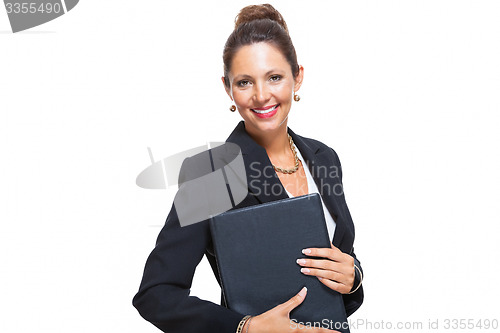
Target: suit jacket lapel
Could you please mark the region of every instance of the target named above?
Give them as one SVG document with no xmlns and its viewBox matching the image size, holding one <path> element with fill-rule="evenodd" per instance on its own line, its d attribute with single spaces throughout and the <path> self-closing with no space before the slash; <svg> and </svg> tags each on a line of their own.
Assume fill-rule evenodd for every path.
<svg viewBox="0 0 500 333">
<path fill-rule="evenodd" d="M 343 219 L 341 206 L 338 195 L 336 195 L 341 187 L 340 179 L 338 176 L 335 162 L 332 153 L 327 149 L 311 140 L 306 141 L 301 136 L 297 135 L 290 129 L 287 129 L 297 147 L 300 151 L 316 184 L 325 205 L 336 223 L 335 231 L 333 239 L 331 240 L 336 247 L 339 247 L 345 232 L 345 224 Z"/>
<path fill-rule="evenodd" d="M 244 161 L 247 177 L 247 182 L 250 192 L 262 203 L 288 198 L 286 191 L 275 172 L 264 148 L 258 144 L 249 136 L 244 127 L 244 120 L 240 122 L 230 135 L 226 141 L 232 142 L 236 144 L 240 147 Z M 288 132 L 292 137 L 295 144 L 300 151 L 312 175 L 324 202 L 328 210 L 336 222 L 335 234 L 332 241 L 334 245 L 338 247 L 341 242 L 345 230 L 345 226 L 342 218 L 340 204 L 337 195 L 327 192 L 334 190 L 341 183 L 339 178 L 331 177 L 330 172 L 330 168 L 335 168 L 335 162 L 330 152 L 314 142 L 313 140 L 306 140 L 288 128 Z"/>
<path fill-rule="evenodd" d="M 252 194 L 262 203 L 288 198 L 286 191 L 275 172 L 269 159 L 266 150 L 258 144 L 249 136 L 244 127 L 244 121 L 240 121 L 226 141 L 235 143 L 240 147 L 242 154 L 245 166 L 249 191 Z"/>
</svg>

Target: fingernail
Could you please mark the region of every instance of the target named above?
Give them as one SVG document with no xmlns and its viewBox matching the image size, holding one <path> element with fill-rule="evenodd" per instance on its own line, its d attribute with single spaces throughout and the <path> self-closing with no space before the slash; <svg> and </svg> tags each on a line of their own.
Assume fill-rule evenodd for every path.
<svg viewBox="0 0 500 333">
<path fill-rule="evenodd" d="M 304 259 L 297 259 L 297 264 L 305 264 L 306 262 L 306 260 Z"/>
<path fill-rule="evenodd" d="M 305 287 L 303 287 L 301 291 L 299 293 L 300 296 L 303 297 L 305 296 L 307 292 L 307 288 Z"/>
<path fill-rule="evenodd" d="M 309 249 L 303 249 L 302 252 L 304 254 L 310 254 L 311 252 L 311 250 Z"/>
<path fill-rule="evenodd" d="M 323 278 L 321 277 L 316 277 L 321 281 Z"/>
<path fill-rule="evenodd" d="M 301 272 L 304 273 L 308 273 L 311 271 L 307 268 L 301 268 Z"/>
</svg>

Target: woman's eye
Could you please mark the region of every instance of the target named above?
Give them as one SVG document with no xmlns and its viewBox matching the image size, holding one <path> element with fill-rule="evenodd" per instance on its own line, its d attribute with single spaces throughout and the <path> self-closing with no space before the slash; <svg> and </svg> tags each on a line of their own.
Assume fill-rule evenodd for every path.
<svg viewBox="0 0 500 333">
<path fill-rule="evenodd" d="M 273 81 L 278 81 L 282 78 L 281 77 L 280 75 L 274 75 L 270 77 L 270 80 Z"/>
<path fill-rule="evenodd" d="M 247 80 L 242 80 L 238 82 L 238 86 L 240 87 L 244 87 L 248 85 L 249 83 L 249 81 Z"/>
</svg>

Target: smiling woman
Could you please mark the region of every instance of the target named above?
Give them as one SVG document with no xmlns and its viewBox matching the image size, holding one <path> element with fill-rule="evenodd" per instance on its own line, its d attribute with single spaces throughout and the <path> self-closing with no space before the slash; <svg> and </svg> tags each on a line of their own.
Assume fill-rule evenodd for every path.
<svg viewBox="0 0 500 333">
<path fill-rule="evenodd" d="M 299 90 L 303 77 L 303 69 L 301 65 L 295 78 L 292 72 L 291 67 L 278 48 L 269 43 L 259 42 L 250 45 L 242 46 L 234 55 L 232 60 L 231 69 L 226 76 L 222 78 L 226 91 L 235 104 L 245 123 L 245 128 L 250 135 L 258 137 L 260 132 L 270 135 L 286 131 L 288 114 L 291 108 L 294 93 Z"/>
<path fill-rule="evenodd" d="M 311 193 L 319 193 L 331 243 L 331 247 L 303 249 L 304 258 L 297 258 L 297 268 L 304 274 L 318 278 L 324 286 L 341 294 L 348 317 L 363 303 L 362 268 L 354 253 L 354 225 L 342 191 L 342 173 L 339 159 L 334 150 L 321 142 L 295 134 L 287 125 L 293 102 L 301 100 L 297 94 L 304 80 L 304 68 L 297 63 L 297 56 L 285 22 L 280 13 L 269 4 L 246 6 L 237 17 L 235 28 L 226 42 L 223 53 L 224 69 L 222 80 L 224 88 L 234 105 L 229 110 L 239 112 L 243 120 L 238 124 L 226 141 L 240 146 L 247 175 L 248 193 L 245 199 L 233 208 L 240 208 Z M 276 300 L 277 306 L 254 317 L 228 308 L 221 294 L 221 306 L 189 295 L 191 284 L 196 267 L 205 254 L 219 283 L 220 279 L 208 219 L 182 228 L 174 205 L 147 261 L 141 286 L 132 303 L 143 317 L 165 332 L 251 332 L 301 332 L 305 330 L 319 332 L 334 332 L 326 327 L 308 327 L 293 323 L 288 314 L 306 299 L 307 289 L 302 290 L 289 300 Z M 187 158 L 182 165 L 186 168 L 193 161 Z"/>
</svg>

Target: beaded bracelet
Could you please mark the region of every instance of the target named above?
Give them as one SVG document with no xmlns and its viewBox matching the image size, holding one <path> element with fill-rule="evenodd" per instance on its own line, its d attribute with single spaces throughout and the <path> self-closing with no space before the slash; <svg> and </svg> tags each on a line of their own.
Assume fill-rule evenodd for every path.
<svg viewBox="0 0 500 333">
<path fill-rule="evenodd" d="M 247 320 L 248 320 L 252 317 L 249 315 L 248 315 L 244 317 L 243 318 L 240 322 L 237 328 L 236 333 L 242 333 L 242 330 Z"/>
<path fill-rule="evenodd" d="M 250 317 L 248 320 L 248 325 L 247 326 L 246 333 L 248 333 L 251 321 L 253 318 L 254 317 Z"/>
</svg>

